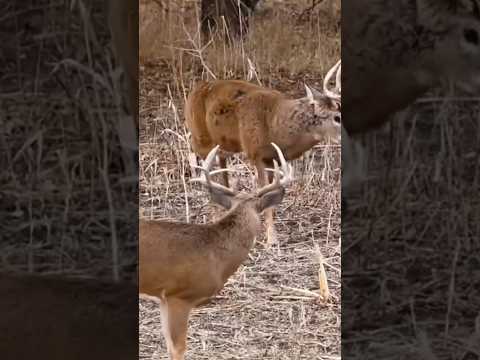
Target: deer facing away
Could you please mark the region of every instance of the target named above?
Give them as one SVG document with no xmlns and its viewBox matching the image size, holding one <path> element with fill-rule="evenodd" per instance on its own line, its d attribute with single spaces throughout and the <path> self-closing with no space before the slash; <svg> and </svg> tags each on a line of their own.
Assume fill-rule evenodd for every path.
<svg viewBox="0 0 480 360">
<path fill-rule="evenodd" d="M 193 308 L 206 302 L 222 288 L 228 279 L 246 259 L 260 228 L 260 214 L 263 210 L 277 205 L 282 201 L 285 191 L 285 187 L 292 179 L 292 168 L 288 165 L 279 148 L 274 145 L 281 163 L 281 171 L 275 164 L 274 181 L 251 194 L 237 193 L 226 187 L 211 180 L 211 170 L 219 146 L 214 147 L 207 156 L 203 170 L 204 178 L 200 180 L 208 187 L 212 201 L 229 210 L 226 214 L 218 220 L 209 224 L 190 224 L 164 221 L 140 220 L 139 255 L 139 292 L 160 299 L 160 305 L 163 331 L 169 353 L 172 360 L 183 360 L 186 347 L 186 338 L 189 314 Z"/>
<path fill-rule="evenodd" d="M 203 159 L 216 144 L 220 145 L 222 151 L 219 156 L 221 167 L 226 167 L 226 159 L 230 153 L 244 152 L 257 169 L 259 186 L 264 186 L 267 181 L 265 167 L 272 167 L 276 155 L 270 143 L 277 143 L 288 161 L 295 159 L 324 139 L 330 138 L 338 142 L 341 135 L 341 115 L 338 95 L 328 90 L 322 93 L 306 86 L 306 96 L 298 99 L 291 99 L 279 91 L 259 86 L 245 81 L 235 80 L 219 80 L 210 82 L 198 82 L 188 97 L 185 106 L 186 125 L 192 135 L 191 142 L 193 151 Z M 265 212 L 267 231 L 267 244 L 274 243 L 276 238 L 273 221 L 274 210 L 270 209 Z M 324 91 L 330 78 L 339 66 L 338 62 L 327 74 L 324 84 Z M 224 173 L 224 185 L 228 187 L 228 176 Z"/>
</svg>

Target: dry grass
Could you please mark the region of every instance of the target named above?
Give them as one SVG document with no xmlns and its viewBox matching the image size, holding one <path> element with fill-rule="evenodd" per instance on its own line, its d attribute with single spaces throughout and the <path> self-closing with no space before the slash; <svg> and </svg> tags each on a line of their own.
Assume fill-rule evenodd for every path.
<svg viewBox="0 0 480 360">
<path fill-rule="evenodd" d="M 279 243 L 267 252 L 259 242 L 252 251 L 248 261 L 241 267 L 211 304 L 194 311 L 190 324 L 187 357 L 193 359 L 340 359 L 340 151 L 339 147 L 325 144 L 293 163 L 297 180 L 288 190 L 287 196 L 277 212 L 276 227 L 279 233 Z M 185 97 L 194 82 L 201 78 L 247 78 L 249 58 L 255 66 L 255 80 L 298 97 L 302 95 L 303 81 L 319 86 L 327 69 L 339 58 L 340 37 L 335 20 L 308 16 L 297 22 L 298 16 L 311 2 L 286 1 L 268 5 L 254 20 L 252 31 L 243 44 L 237 42 L 231 49 L 216 41 L 204 49 L 200 48 L 196 22 L 196 1 L 176 2 L 165 15 L 157 32 L 153 17 L 155 5 L 148 2 L 142 3 L 140 33 L 142 63 L 140 81 L 140 204 L 142 216 L 200 223 L 211 221 L 220 213 L 210 205 L 206 194 L 188 183 L 190 175 L 188 136 L 183 122 L 183 108 Z M 140 305 L 140 355 L 142 359 L 166 358 L 165 344 L 161 335 L 159 311 L 153 303 L 141 300 Z M 229 163 L 238 170 L 236 187 L 253 189 L 252 168 L 240 154 Z M 319 252 L 322 256 L 332 296 L 328 301 L 322 301 L 318 294 Z"/>
<path fill-rule="evenodd" d="M 2 88 L 0 98 L 2 124 L 0 132 L 0 180 L 1 252 L 0 269 L 48 273 L 63 273 L 111 278 L 135 278 L 136 246 L 134 241 L 136 209 L 136 196 L 130 183 L 125 181 L 122 157 L 115 126 L 121 113 L 115 105 L 112 92 L 120 74 L 112 67 L 112 57 L 108 47 L 109 35 L 102 1 L 88 2 L 79 1 L 72 7 L 67 2 L 30 0 L 26 2 L 3 1 L 1 5 L 2 19 L 0 38 L 4 46 L 0 60 Z"/>
</svg>

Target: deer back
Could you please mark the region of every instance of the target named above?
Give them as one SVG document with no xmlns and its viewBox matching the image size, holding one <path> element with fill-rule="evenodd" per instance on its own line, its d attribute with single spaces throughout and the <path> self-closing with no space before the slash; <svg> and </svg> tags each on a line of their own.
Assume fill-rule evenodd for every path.
<svg viewBox="0 0 480 360">
<path fill-rule="evenodd" d="M 139 267 L 140 276 L 139 291 L 152 296 L 174 296 L 193 300 L 197 298 L 205 299 L 217 292 L 245 259 L 260 228 L 260 219 L 249 203 L 245 202 L 237 205 L 220 219 L 210 224 L 189 224 L 176 222 L 140 220 L 139 227 L 140 234 Z"/>
<path fill-rule="evenodd" d="M 238 80 L 221 80 L 207 83 L 203 82 L 194 88 L 187 101 L 186 108 L 186 123 L 192 134 L 192 149 L 201 156 L 205 157 L 209 150 L 218 143 L 224 151 L 234 153 L 244 151 L 252 161 L 258 158 L 273 159 L 276 153 L 269 143 L 274 142 L 286 151 L 287 158 L 292 159 L 297 157 L 317 143 L 323 138 L 331 136 L 340 137 L 340 124 L 334 125 L 331 120 L 337 116 L 339 122 L 340 116 L 340 110 L 335 102 L 323 95 L 316 94 L 314 99 L 303 98 L 299 99 L 290 99 L 285 95 L 278 91 Z"/>
<path fill-rule="evenodd" d="M 224 151 L 233 152 L 239 152 L 243 150 L 240 131 L 240 119 L 246 117 L 253 120 L 251 124 L 255 132 L 261 132 L 267 144 L 269 144 L 267 134 L 263 134 L 264 122 L 269 120 L 266 114 L 275 102 L 284 97 L 280 92 L 262 87 L 245 81 L 237 80 L 220 80 L 209 82 L 201 82 L 194 87 L 187 100 L 185 116 L 187 126 L 192 134 L 192 144 L 195 151 L 204 157 L 213 146 L 219 144 Z"/>
</svg>

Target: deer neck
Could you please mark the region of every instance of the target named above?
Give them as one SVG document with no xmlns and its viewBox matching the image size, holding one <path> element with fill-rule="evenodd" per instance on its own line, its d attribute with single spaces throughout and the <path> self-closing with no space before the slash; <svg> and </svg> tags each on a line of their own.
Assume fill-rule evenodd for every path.
<svg viewBox="0 0 480 360">
<path fill-rule="evenodd" d="M 216 223 L 222 234 L 223 240 L 221 243 L 222 248 L 233 254 L 237 254 L 246 257 L 253 244 L 256 235 L 257 235 L 260 228 L 260 220 L 258 215 L 252 210 L 241 204 L 231 210 L 222 218 Z"/>
<path fill-rule="evenodd" d="M 248 256 L 248 254 L 254 243 L 255 237 L 258 233 L 260 229 L 260 221 L 259 216 L 250 209 L 246 209 L 240 205 L 233 209 L 224 217 L 217 222 L 222 239 L 217 245 L 216 253 L 220 260 L 222 277 L 224 282 L 232 275 L 245 260 Z"/>
<path fill-rule="evenodd" d="M 305 110 L 305 105 L 303 99 L 285 100 L 278 105 L 276 115 L 274 127 L 275 131 L 272 135 L 272 141 L 275 142 L 286 149 L 286 155 L 288 159 L 292 159 L 296 158 L 319 142 L 315 134 L 315 121 Z"/>
</svg>

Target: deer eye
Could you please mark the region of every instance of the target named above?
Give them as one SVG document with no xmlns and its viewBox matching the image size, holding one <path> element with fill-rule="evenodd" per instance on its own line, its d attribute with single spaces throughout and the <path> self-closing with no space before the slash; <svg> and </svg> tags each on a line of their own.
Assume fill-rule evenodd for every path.
<svg viewBox="0 0 480 360">
<path fill-rule="evenodd" d="M 473 44 L 478 45 L 479 41 L 479 37 L 477 31 L 473 29 L 469 28 L 464 30 L 463 34 L 466 41 Z"/>
</svg>

